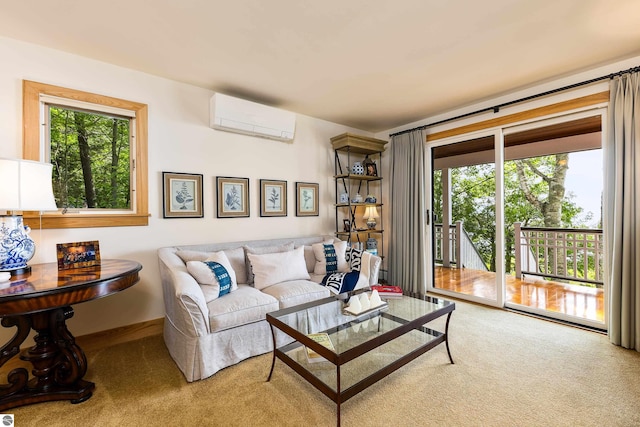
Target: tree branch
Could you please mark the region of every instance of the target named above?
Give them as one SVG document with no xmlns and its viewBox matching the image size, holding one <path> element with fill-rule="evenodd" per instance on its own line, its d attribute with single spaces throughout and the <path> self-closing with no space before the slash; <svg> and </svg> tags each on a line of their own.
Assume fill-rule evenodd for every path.
<svg viewBox="0 0 640 427">
<path fill-rule="evenodd" d="M 551 178 L 550 178 L 542 172 L 532 163 L 530 159 L 524 159 L 520 161 L 523 162 L 527 164 L 532 171 L 534 173 L 542 178 L 545 182 L 549 183 L 551 182 Z"/>
<path fill-rule="evenodd" d="M 523 192 L 527 200 L 530 203 L 542 212 L 542 205 L 540 201 L 533 195 L 531 190 L 526 180 L 524 173 L 524 168 L 522 164 L 523 161 L 517 161 L 515 162 L 519 185 Z"/>
</svg>

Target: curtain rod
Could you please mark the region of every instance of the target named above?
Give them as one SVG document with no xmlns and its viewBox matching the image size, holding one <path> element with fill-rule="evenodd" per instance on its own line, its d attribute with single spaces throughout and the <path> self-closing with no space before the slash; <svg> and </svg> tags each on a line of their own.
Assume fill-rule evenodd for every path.
<svg viewBox="0 0 640 427">
<path fill-rule="evenodd" d="M 486 112 L 492 111 L 497 114 L 501 108 L 523 102 L 571 89 L 591 84 L 600 81 L 613 78 L 621 75 L 640 71 L 640 66 L 636 66 L 625 70 L 616 72 L 603 76 L 570 85 L 529 96 L 482 109 L 460 115 L 424 125 L 390 134 L 389 137 L 392 137 L 417 130 L 421 130 L 438 125 Z"/>
</svg>

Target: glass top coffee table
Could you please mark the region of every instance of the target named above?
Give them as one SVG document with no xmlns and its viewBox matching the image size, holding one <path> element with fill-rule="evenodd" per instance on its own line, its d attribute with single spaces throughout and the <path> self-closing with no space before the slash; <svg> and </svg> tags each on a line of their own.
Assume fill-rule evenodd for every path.
<svg viewBox="0 0 640 427">
<path fill-rule="evenodd" d="M 448 346 L 448 328 L 451 315 L 455 308 L 455 303 L 440 298 L 426 297 L 420 299 L 404 296 L 385 299 L 386 305 L 355 316 L 344 312 L 345 302 L 335 297 L 330 297 L 266 314 L 267 320 L 270 325 L 274 342 L 273 360 L 267 382 L 271 379 L 277 357 L 337 404 L 337 425 L 340 426 L 340 407 L 342 403 L 417 357 L 444 342 L 450 362 L 454 363 Z M 428 328 L 425 324 L 447 314 L 445 331 L 441 332 Z M 283 332 L 294 341 L 278 348 L 276 342 L 283 342 Z M 329 348 L 316 340 L 330 341 Z"/>
</svg>

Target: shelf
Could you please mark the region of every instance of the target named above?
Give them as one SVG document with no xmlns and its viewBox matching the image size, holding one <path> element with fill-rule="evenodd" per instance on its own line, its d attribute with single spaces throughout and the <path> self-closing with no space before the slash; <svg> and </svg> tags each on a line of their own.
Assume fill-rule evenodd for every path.
<svg viewBox="0 0 640 427">
<path fill-rule="evenodd" d="M 334 178 L 337 179 L 351 179 L 355 180 L 372 181 L 378 181 L 383 179 L 382 177 L 378 176 L 359 175 L 353 174 L 342 174 L 340 175 L 335 175 Z"/>
<path fill-rule="evenodd" d="M 381 229 L 366 229 L 362 230 L 353 230 L 349 232 L 343 231 L 336 232 L 336 235 L 346 235 L 344 236 L 351 234 L 361 234 L 372 233 L 381 234 L 385 231 Z"/>
<path fill-rule="evenodd" d="M 345 133 L 331 138 L 332 145 L 334 150 L 348 151 L 352 153 L 363 154 L 367 155 L 376 154 L 383 152 L 388 141 L 347 133 Z"/>
<path fill-rule="evenodd" d="M 348 242 L 357 242 L 361 245 L 364 240 L 375 239 L 378 243 L 378 256 L 383 257 L 384 239 L 382 203 L 382 176 L 377 176 L 382 172 L 377 168 L 382 166 L 382 154 L 388 141 L 373 138 L 349 133 L 345 133 L 331 138 L 334 155 L 335 211 L 336 223 L 335 236 Z M 377 223 L 378 228 L 370 229 L 366 227 L 366 218 L 361 220 L 359 211 L 372 206 L 377 208 L 379 216 Z M 352 168 L 356 163 L 360 163 L 365 171 L 369 171 L 373 175 L 359 174 L 354 174 Z M 362 202 L 357 203 L 350 201 L 357 193 L 363 197 Z M 372 203 L 368 203 L 363 200 L 369 195 L 377 200 Z M 340 197 L 346 194 L 349 199 L 341 198 L 344 202 L 340 202 Z M 356 226 L 364 226 L 362 229 L 348 229 Z M 343 230 L 346 223 L 347 231 Z"/>
<path fill-rule="evenodd" d="M 381 207 L 384 205 L 381 203 L 367 203 L 363 202 L 361 203 L 357 203 L 351 202 L 353 203 L 341 203 L 335 204 L 335 207 L 349 207 L 349 206 L 353 207 L 364 206 L 370 206 L 374 205 L 377 207 Z"/>
</svg>

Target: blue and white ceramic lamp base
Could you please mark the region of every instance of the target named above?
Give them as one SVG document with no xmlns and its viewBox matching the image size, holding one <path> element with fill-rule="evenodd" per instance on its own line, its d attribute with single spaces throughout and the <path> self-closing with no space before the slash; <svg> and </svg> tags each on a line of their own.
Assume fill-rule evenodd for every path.
<svg viewBox="0 0 640 427">
<path fill-rule="evenodd" d="M 13 275 L 27 273 L 30 269 L 27 263 L 35 253 L 35 243 L 29 236 L 30 228 L 24 225 L 22 215 L 0 215 L 0 272 L 8 272 Z"/>
</svg>

